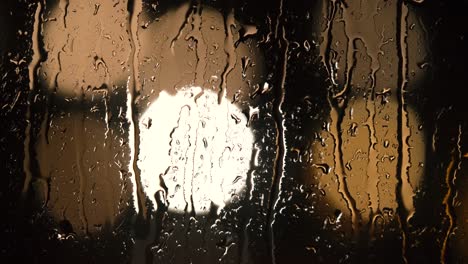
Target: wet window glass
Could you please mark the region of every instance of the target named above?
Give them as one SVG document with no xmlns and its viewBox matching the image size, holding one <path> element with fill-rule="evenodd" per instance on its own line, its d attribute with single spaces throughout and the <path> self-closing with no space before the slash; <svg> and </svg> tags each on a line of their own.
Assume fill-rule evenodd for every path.
<svg viewBox="0 0 468 264">
<path fill-rule="evenodd" d="M 467 32 L 467 1 L 403 0 L 325 0 L 321 1 L 251 0 L 8 0 L 0 2 L 0 152 L 1 258 L 4 263 L 333 263 L 467 263 L 468 188 L 468 114 L 466 110 Z"/>
</svg>

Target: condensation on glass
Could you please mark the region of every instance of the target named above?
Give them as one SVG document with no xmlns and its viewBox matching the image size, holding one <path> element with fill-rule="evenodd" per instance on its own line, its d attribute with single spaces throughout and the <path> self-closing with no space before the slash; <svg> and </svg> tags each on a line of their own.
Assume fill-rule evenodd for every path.
<svg viewBox="0 0 468 264">
<path fill-rule="evenodd" d="M 38 262 L 192 263 L 379 262 L 466 262 L 466 202 L 467 114 L 463 94 L 467 54 L 465 19 L 466 2 L 393 0 L 359 1 L 333 0 L 301 2 L 293 1 L 242 1 L 41 0 L 2 2 L 0 10 L 1 145 L 3 170 L 0 197 L 3 212 L 1 257 Z"/>
</svg>

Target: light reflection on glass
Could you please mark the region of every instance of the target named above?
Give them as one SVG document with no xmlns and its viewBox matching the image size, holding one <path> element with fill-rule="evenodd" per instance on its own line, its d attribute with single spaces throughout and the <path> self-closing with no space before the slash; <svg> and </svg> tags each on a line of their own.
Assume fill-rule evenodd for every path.
<svg viewBox="0 0 468 264">
<path fill-rule="evenodd" d="M 160 176 L 167 190 L 166 197 L 169 211 L 178 213 L 189 212 L 200 214 L 205 214 L 209 212 L 212 204 L 220 210 L 242 192 L 246 184 L 246 179 L 250 164 L 254 140 L 252 132 L 247 125 L 248 119 L 235 105 L 225 98 L 218 105 L 218 94 L 210 90 L 204 90 L 199 87 L 188 87 L 181 90 L 172 96 L 165 92 L 161 92 L 158 98 L 146 111 L 141 118 L 140 127 L 140 152 L 138 166 L 141 170 L 142 184 L 150 200 L 156 205 L 155 193 L 161 189 L 158 183 Z"/>
</svg>

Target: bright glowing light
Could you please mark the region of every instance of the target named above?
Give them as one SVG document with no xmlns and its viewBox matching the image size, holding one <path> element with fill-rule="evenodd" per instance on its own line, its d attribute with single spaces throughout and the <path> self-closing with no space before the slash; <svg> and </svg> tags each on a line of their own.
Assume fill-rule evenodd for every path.
<svg viewBox="0 0 468 264">
<path fill-rule="evenodd" d="M 238 107 L 224 98 L 218 104 L 218 94 L 210 90 L 203 89 L 199 87 L 189 87 L 179 91 L 174 97 L 163 91 L 156 100 L 146 111 L 140 120 L 140 151 L 138 165 L 141 170 L 142 183 L 146 193 L 152 202 L 156 204 L 154 194 L 163 188 L 159 185 L 159 177 L 161 176 L 167 189 L 167 198 L 169 211 L 179 213 L 195 211 L 196 214 L 207 214 L 213 204 L 220 210 L 232 201 L 235 196 L 240 194 L 244 188 L 250 164 L 254 139 L 252 133 L 247 125 L 247 119 Z"/>
</svg>

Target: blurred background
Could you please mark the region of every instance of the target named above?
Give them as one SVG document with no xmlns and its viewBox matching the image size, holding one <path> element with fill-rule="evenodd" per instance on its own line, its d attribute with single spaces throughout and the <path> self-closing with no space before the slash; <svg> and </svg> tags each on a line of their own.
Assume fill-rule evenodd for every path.
<svg viewBox="0 0 468 264">
<path fill-rule="evenodd" d="M 1 238 L 0 255 L 3 262 L 48 263 L 266 263 L 467 263 L 468 199 L 467 187 L 468 121 L 465 102 L 467 50 L 466 1 L 396 0 L 251 1 L 247 0 L 108 0 L 8 0 L 0 2 L 0 121 L 1 174 L 0 181 Z"/>
</svg>

